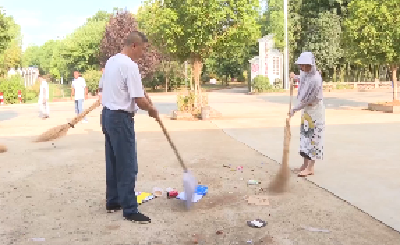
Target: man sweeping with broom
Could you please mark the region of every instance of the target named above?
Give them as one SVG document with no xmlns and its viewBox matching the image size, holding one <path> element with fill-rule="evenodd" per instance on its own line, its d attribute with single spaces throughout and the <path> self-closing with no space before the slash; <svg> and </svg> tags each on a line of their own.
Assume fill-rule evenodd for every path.
<svg viewBox="0 0 400 245">
<path fill-rule="evenodd" d="M 136 176 L 138 172 L 136 147 L 135 146 L 134 114 L 136 105 L 143 110 L 148 111 L 149 116 L 159 120 L 158 112 L 145 97 L 145 93 L 142 87 L 141 76 L 136 62 L 141 58 L 147 39 L 142 33 L 135 31 L 128 35 L 124 42 L 123 51 L 108 59 L 99 87 L 99 92 L 101 92 L 101 101 L 103 106 L 102 117 L 102 129 L 105 136 L 106 170 L 106 210 L 112 212 L 123 209 L 123 215 L 126 220 L 141 223 L 151 223 L 150 218 L 138 212 L 138 206 L 135 194 L 135 186 Z"/>
</svg>

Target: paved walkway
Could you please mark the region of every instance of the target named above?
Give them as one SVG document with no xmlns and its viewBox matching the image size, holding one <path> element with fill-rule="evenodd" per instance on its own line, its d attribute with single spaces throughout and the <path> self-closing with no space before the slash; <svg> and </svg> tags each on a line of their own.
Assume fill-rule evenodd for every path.
<svg viewBox="0 0 400 245">
<path fill-rule="evenodd" d="M 36 106 L 18 106 L 0 109 L 0 143 L 7 145 L 9 151 L 0 155 L 0 215 L 4 221 L 0 225 L 0 244 L 31 244 L 36 237 L 52 245 L 77 244 L 132 244 L 132 238 L 141 237 L 135 244 L 193 244 L 193 232 L 197 236 L 200 244 L 250 244 L 259 245 L 263 244 L 286 245 L 356 244 L 371 245 L 379 244 L 398 245 L 400 234 L 326 192 L 306 181 L 300 181 L 293 176 L 291 180 L 292 190 L 284 195 L 269 196 L 270 206 L 249 206 L 243 197 L 254 194 L 262 194 L 257 186 L 247 186 L 247 179 L 261 180 L 263 188 L 280 167 L 275 162 L 257 153 L 226 134 L 209 121 L 195 121 L 191 122 L 164 120 L 165 124 L 187 165 L 201 183 L 209 186 L 211 192 L 196 204 L 191 212 L 182 212 L 182 203 L 177 200 L 160 198 L 141 205 L 140 210 L 154 219 L 152 224 L 140 226 L 123 221 L 120 212 L 115 214 L 104 214 L 104 186 L 105 182 L 104 163 L 104 140 L 99 123 L 100 107 L 88 115 L 89 124 L 79 124 L 64 137 L 54 142 L 32 143 L 33 138 L 47 129 L 63 123 L 74 116 L 73 103 L 53 103 L 51 107 L 51 117 L 46 120 L 39 119 Z M 213 122 L 228 131 L 232 130 L 243 139 L 268 152 L 269 156 L 279 160 L 281 152 L 281 123 L 286 111 L 285 98 L 281 98 L 281 104 L 266 102 L 259 97 L 242 95 L 240 90 L 234 90 L 238 93 L 214 93 L 210 95 L 213 104 L 230 116 L 237 116 L 236 110 L 244 113 L 247 118 Z M 159 127 L 154 120 L 141 113 L 135 117 L 138 144 L 139 172 L 137 186 L 137 191 L 150 191 L 154 187 L 175 187 L 182 191 L 182 170 Z M 153 96 L 153 101 L 162 114 L 167 114 L 176 108 L 176 95 Z M 268 226 L 260 229 L 248 228 L 245 222 L 256 218 L 267 220 Z M 316 177 L 330 176 L 324 166 L 336 166 L 324 160 Z M 335 184 L 352 183 L 347 176 L 336 175 Z M 375 195 L 375 199 L 384 201 L 378 207 L 393 209 L 383 197 Z M 244 166 L 244 171 L 232 171 L 222 165 Z M 370 176 L 374 183 L 379 178 L 386 185 L 389 177 Z M 362 183 L 364 193 L 374 189 L 369 187 Z M 359 168 L 360 161 L 347 163 Z M 339 123 L 329 115 L 331 125 Z M 331 232 L 313 232 L 317 228 Z M 224 235 L 217 235 L 216 230 L 222 230 Z M 277 100 L 280 95 L 266 97 Z M 396 190 L 394 185 L 384 190 Z M 364 120 L 372 116 L 366 112 Z M 336 154 L 331 146 L 329 154 Z M 354 171 L 348 168 L 345 173 L 349 174 Z M 262 119 L 261 115 L 274 115 Z M 359 120 L 362 116 L 356 116 L 353 121 Z M 87 101 L 86 108 L 94 101 Z M 337 154 L 343 154 L 344 146 Z M 291 157 L 296 162 L 299 157 Z M 384 115 L 388 120 L 391 115 Z"/>
<path fill-rule="evenodd" d="M 391 92 L 363 92 L 325 93 L 326 117 L 325 160 L 316 163 L 316 175 L 307 179 L 324 188 L 400 232 L 400 197 L 399 193 L 400 187 L 399 177 L 400 173 L 400 115 L 366 111 L 367 102 L 386 101 L 392 99 Z M 226 91 L 212 93 L 209 100 L 212 107 L 219 111 L 230 120 L 214 120 L 213 123 L 237 140 L 242 142 L 276 161 L 281 162 L 283 143 L 283 130 L 284 122 L 288 109 L 289 96 L 285 94 L 277 94 L 253 96 L 241 94 L 240 90 Z M 290 157 L 290 167 L 300 166 L 303 160 L 298 156 L 300 112 L 292 119 L 292 135 Z"/>
</svg>

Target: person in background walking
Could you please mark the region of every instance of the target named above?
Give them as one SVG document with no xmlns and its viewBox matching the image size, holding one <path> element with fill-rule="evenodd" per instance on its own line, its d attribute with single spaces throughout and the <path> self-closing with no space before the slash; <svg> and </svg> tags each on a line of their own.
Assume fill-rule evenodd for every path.
<svg viewBox="0 0 400 245">
<path fill-rule="evenodd" d="M 72 96 L 74 96 L 75 102 L 75 111 L 77 115 L 81 114 L 83 112 L 83 108 L 85 96 L 87 94 L 87 90 L 86 83 L 84 78 L 79 76 L 79 72 L 78 71 L 74 71 L 74 79 L 72 82 L 71 99 L 72 101 Z M 88 123 L 87 122 L 86 116 L 82 122 L 84 123 Z"/>
<path fill-rule="evenodd" d="M 39 109 L 40 115 L 43 119 L 49 118 L 49 106 L 48 102 L 49 98 L 49 87 L 47 82 L 40 73 L 38 77 L 38 78 L 40 86 L 39 97 L 38 101 L 39 105 Z"/>
</svg>

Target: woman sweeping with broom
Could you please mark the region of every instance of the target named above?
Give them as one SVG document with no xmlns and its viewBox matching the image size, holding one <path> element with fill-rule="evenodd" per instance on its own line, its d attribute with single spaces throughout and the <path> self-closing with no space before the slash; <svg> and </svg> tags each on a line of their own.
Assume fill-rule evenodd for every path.
<svg viewBox="0 0 400 245">
<path fill-rule="evenodd" d="M 316 67 L 314 55 L 310 52 L 303 52 L 297 60 L 295 64 L 299 65 L 301 70 L 300 81 L 297 98 L 297 105 L 290 111 L 289 116 L 292 117 L 298 111 L 303 110 L 302 113 L 300 131 L 300 154 L 304 159 L 303 165 L 297 169 L 299 178 L 314 174 L 314 168 L 315 160 L 323 160 L 323 144 L 325 124 L 325 107 L 323 103 L 323 93 L 322 78 Z"/>
</svg>

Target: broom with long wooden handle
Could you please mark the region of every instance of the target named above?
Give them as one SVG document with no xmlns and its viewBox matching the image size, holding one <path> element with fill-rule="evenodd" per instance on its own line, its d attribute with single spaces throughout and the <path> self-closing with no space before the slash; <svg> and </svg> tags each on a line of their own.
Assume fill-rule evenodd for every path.
<svg viewBox="0 0 400 245">
<path fill-rule="evenodd" d="M 197 181 L 195 177 L 190 173 L 177 149 L 170 136 L 168 132 L 160 118 L 158 118 L 157 121 L 163 132 L 166 138 L 174 152 L 180 164 L 184 171 L 183 179 L 183 183 L 185 196 L 185 200 L 187 208 L 189 209 L 191 205 L 193 196 L 195 192 L 195 189 L 197 185 Z M 145 91 L 145 96 L 151 105 L 153 105 L 153 104 L 150 98 Z"/>
<path fill-rule="evenodd" d="M 41 135 L 34 140 L 34 142 L 45 142 L 57 139 L 62 137 L 66 135 L 69 129 L 72 128 L 80 121 L 89 113 L 99 106 L 100 106 L 100 102 L 98 99 L 97 101 L 82 113 L 75 117 L 71 122 L 64 124 L 58 126 L 50 129 L 41 134 Z"/>
<path fill-rule="evenodd" d="M 290 145 L 291 136 L 290 127 L 290 117 L 288 117 L 287 119 L 286 117 L 286 122 L 284 132 L 284 137 L 283 152 L 282 163 L 280 168 L 277 174 L 273 180 L 271 182 L 269 186 L 269 191 L 273 193 L 280 193 L 284 192 L 287 188 L 287 185 L 289 181 L 290 175 L 289 161 Z M 290 114 L 292 104 L 293 96 L 293 79 L 290 79 L 290 95 L 289 112 Z"/>
</svg>

